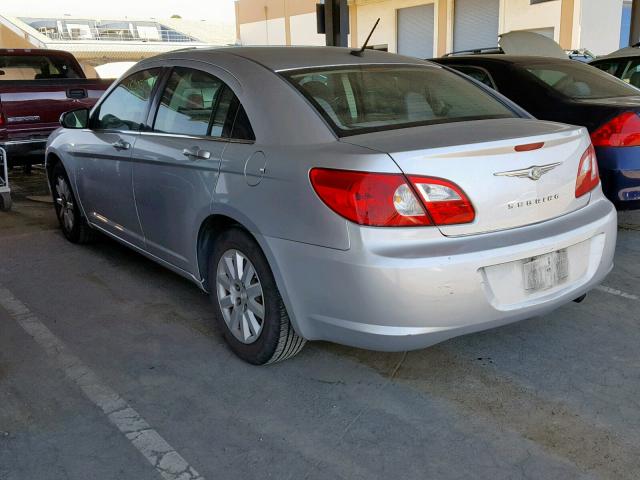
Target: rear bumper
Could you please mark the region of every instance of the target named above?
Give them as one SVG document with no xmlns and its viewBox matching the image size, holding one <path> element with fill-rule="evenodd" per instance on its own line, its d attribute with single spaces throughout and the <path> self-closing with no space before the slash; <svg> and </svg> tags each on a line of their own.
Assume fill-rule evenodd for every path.
<svg viewBox="0 0 640 480">
<path fill-rule="evenodd" d="M 640 208 L 640 147 L 620 147 L 616 148 L 597 148 L 596 150 L 602 183 L 602 187 L 605 194 L 618 208 L 623 210 Z"/>
<path fill-rule="evenodd" d="M 43 138 L 44 139 L 34 139 L 16 140 L 0 141 L 0 147 L 5 149 L 10 164 L 14 165 L 26 162 L 25 161 L 25 157 L 29 157 L 26 160 L 34 163 L 43 162 L 47 139 Z"/>
<path fill-rule="evenodd" d="M 612 204 L 598 194 L 590 205 L 578 211 L 548 222 L 512 230 L 460 238 L 444 238 L 440 235 L 427 239 L 417 238 L 421 229 L 383 229 L 351 227 L 351 250 L 341 251 L 265 237 L 278 283 L 298 333 L 311 340 L 325 340 L 374 350 L 393 351 L 422 348 L 456 336 L 497 326 L 546 313 L 582 295 L 602 281 L 612 268 L 617 229 L 617 216 Z M 525 259 L 565 248 L 569 251 L 570 277 L 558 287 L 528 295 L 522 285 L 522 264 Z"/>
</svg>

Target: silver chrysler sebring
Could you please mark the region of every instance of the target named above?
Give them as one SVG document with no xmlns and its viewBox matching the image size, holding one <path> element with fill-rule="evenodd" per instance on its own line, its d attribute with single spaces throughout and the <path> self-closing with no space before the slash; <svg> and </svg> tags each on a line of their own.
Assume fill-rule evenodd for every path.
<svg viewBox="0 0 640 480">
<path fill-rule="evenodd" d="M 616 237 L 616 211 L 602 195 L 594 150 L 584 128 L 536 120 L 500 95 L 469 78 L 432 63 L 372 50 L 353 56 L 349 49 L 318 47 L 241 47 L 176 51 L 140 62 L 115 83 L 92 110 L 70 111 L 61 118 L 62 127 L 49 138 L 46 155 L 49 181 L 62 231 L 71 242 L 84 243 L 100 231 L 196 283 L 212 297 L 213 314 L 233 352 L 248 362 L 265 365 L 299 353 L 306 340 L 325 340 L 364 348 L 389 351 L 422 348 L 449 338 L 549 312 L 571 300 L 579 300 L 611 271 Z"/>
</svg>

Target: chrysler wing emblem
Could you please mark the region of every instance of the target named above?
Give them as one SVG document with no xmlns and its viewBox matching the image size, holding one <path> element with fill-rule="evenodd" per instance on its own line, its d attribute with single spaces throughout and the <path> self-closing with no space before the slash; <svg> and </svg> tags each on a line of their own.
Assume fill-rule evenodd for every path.
<svg viewBox="0 0 640 480">
<path fill-rule="evenodd" d="M 563 162 L 554 163 L 540 166 L 533 166 L 524 169 L 516 170 L 494 173 L 494 176 L 502 176 L 524 178 L 528 178 L 531 180 L 535 181 L 539 180 L 542 176 L 550 171 L 555 168 Z"/>
</svg>

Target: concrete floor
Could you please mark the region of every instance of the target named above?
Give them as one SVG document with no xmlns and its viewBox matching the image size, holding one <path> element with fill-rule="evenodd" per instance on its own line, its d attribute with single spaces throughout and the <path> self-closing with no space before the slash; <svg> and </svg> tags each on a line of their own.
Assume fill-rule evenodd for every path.
<svg viewBox="0 0 640 480">
<path fill-rule="evenodd" d="M 604 283 L 613 291 L 594 290 L 582 304 L 569 304 L 550 315 L 449 341 L 422 351 L 394 354 L 376 353 L 322 343 L 311 343 L 293 360 L 265 368 L 246 365 L 229 352 L 212 322 L 208 298 L 193 285 L 106 238 L 86 248 L 68 243 L 58 230 L 51 205 L 25 198 L 43 193 L 43 175 L 37 171 L 30 177 L 14 176 L 15 208 L 10 214 L 0 213 L 0 287 L 24 304 L 72 353 L 148 422 L 204 479 L 566 479 L 585 478 L 640 479 L 640 217 L 636 214 L 621 215 L 616 268 Z M 0 307 L 0 480 L 51 479 L 155 479 L 164 478 L 55 360 L 57 352 L 42 348 L 7 310 Z"/>
</svg>

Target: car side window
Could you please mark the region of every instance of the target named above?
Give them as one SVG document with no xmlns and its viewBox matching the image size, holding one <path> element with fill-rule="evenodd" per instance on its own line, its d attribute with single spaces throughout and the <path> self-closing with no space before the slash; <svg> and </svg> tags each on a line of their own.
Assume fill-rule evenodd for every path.
<svg viewBox="0 0 640 480">
<path fill-rule="evenodd" d="M 100 105 L 92 127 L 96 129 L 127 130 L 140 130 L 145 121 L 150 98 L 161 69 L 150 69 L 135 73 L 124 79 L 119 84 Z"/>
<path fill-rule="evenodd" d="M 235 96 L 231 90 L 231 89 L 225 86 L 219 97 L 213 118 L 211 122 L 211 130 L 210 135 L 216 137 L 229 138 L 231 134 L 231 130 L 233 125 L 234 115 L 232 111 L 233 103 Z"/>
<path fill-rule="evenodd" d="M 230 101 L 224 93 L 228 89 L 221 80 L 204 72 L 188 68 L 176 67 L 172 71 L 164 89 L 153 127 L 154 131 L 165 133 L 201 136 L 210 135 L 218 137 L 222 136 L 222 131 Z M 213 121 L 212 130 L 208 129 Z M 215 109 L 217 113 L 211 118 Z"/>
<path fill-rule="evenodd" d="M 629 61 L 621 76 L 622 80 L 634 86 L 635 87 L 640 88 L 640 59 Z"/>
<path fill-rule="evenodd" d="M 625 69 L 628 62 L 627 60 L 609 60 L 592 63 L 592 65 L 599 69 L 604 71 L 612 75 L 620 77 Z"/>
<path fill-rule="evenodd" d="M 455 65 L 451 65 L 451 69 L 452 68 L 480 82 L 493 89 L 497 89 L 493 80 L 490 75 L 485 69 L 477 67 L 471 66 Z"/>
<path fill-rule="evenodd" d="M 231 134 L 231 138 L 236 140 L 255 141 L 255 136 L 249 119 L 243 106 L 236 97 L 235 99 L 237 103 L 237 109 Z"/>
</svg>

